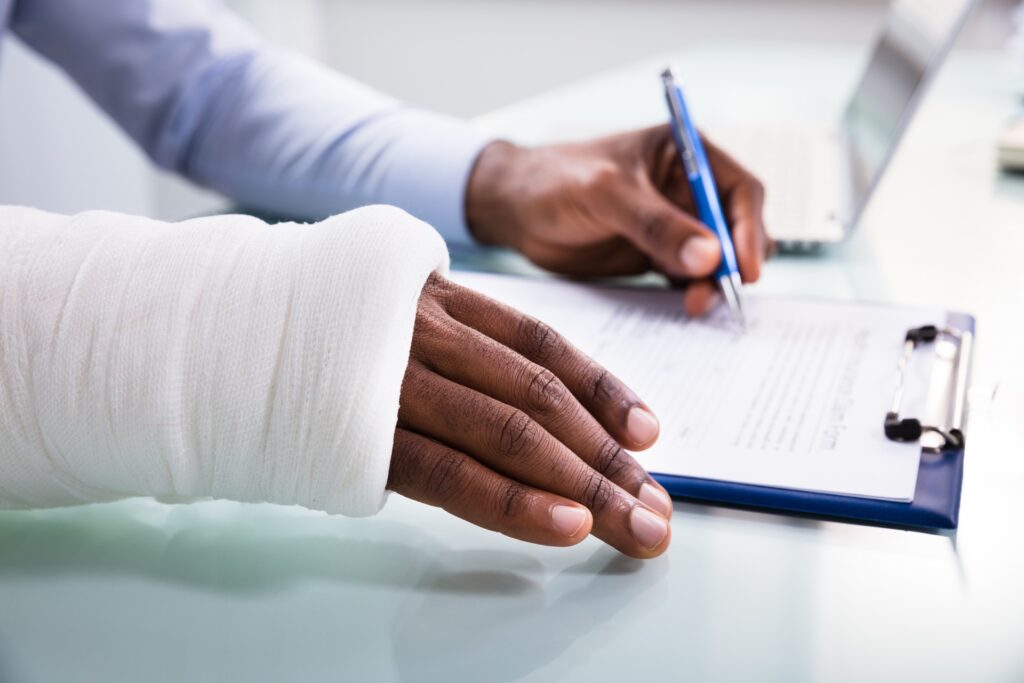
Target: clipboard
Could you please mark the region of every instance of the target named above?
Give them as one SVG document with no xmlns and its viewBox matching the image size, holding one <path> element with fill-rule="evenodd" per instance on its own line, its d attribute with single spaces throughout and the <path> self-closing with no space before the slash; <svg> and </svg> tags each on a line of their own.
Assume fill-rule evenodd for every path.
<svg viewBox="0 0 1024 683">
<path fill-rule="evenodd" d="M 927 426 L 916 418 L 899 416 L 903 376 L 891 411 L 879 419 L 879 429 L 885 431 L 887 438 L 903 441 L 923 440 L 914 499 L 910 503 L 802 491 L 655 473 L 650 473 L 671 495 L 700 502 L 741 506 L 921 529 L 955 529 L 958 525 L 966 440 L 967 402 L 975 327 L 974 317 L 960 313 L 948 313 L 944 324 L 908 330 L 903 356 L 894 363 L 894 372 L 903 372 L 908 354 L 945 336 L 955 341 L 956 351 L 953 361 L 936 368 L 934 373 L 947 373 L 945 399 L 947 407 L 944 424 Z M 928 442 L 927 435 L 940 437 L 938 441 Z"/>
</svg>

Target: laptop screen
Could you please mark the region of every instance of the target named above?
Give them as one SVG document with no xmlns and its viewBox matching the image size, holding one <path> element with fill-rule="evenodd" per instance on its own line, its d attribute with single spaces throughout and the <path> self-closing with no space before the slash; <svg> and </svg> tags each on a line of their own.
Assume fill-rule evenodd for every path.
<svg viewBox="0 0 1024 683">
<path fill-rule="evenodd" d="M 853 205 L 858 212 L 862 209 L 896 146 L 910 118 L 927 81 L 941 63 L 965 20 L 974 0 L 894 0 L 886 25 L 876 43 L 867 68 L 847 108 L 844 118 L 844 129 L 850 145 L 854 192 Z"/>
</svg>

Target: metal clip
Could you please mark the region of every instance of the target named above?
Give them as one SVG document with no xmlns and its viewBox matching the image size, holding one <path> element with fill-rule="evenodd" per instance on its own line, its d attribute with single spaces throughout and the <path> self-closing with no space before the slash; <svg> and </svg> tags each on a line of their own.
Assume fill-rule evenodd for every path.
<svg viewBox="0 0 1024 683">
<path fill-rule="evenodd" d="M 924 446 L 925 450 L 937 452 L 963 450 L 965 446 L 964 422 L 969 363 L 973 338 L 971 332 L 951 328 L 928 325 L 908 330 L 898 364 L 899 380 L 891 410 L 885 415 L 884 428 L 885 436 L 891 440 L 905 442 L 917 442 L 926 433 L 938 434 L 942 439 L 942 444 L 937 446 Z M 919 419 L 900 417 L 907 371 L 913 352 L 920 345 L 933 343 L 941 337 L 956 342 L 957 352 L 954 367 L 954 383 L 950 389 L 952 397 L 950 404 L 948 428 L 923 424 Z"/>
</svg>

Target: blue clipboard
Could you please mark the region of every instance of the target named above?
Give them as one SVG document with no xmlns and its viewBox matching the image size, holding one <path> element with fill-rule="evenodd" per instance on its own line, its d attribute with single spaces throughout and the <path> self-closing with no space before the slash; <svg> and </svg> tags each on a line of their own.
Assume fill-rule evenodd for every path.
<svg viewBox="0 0 1024 683">
<path fill-rule="evenodd" d="M 910 503 L 818 493 L 656 473 L 650 473 L 671 495 L 702 502 L 760 508 L 771 511 L 795 512 L 815 516 L 870 522 L 909 528 L 934 529 L 956 529 L 958 522 L 964 464 L 964 448 L 931 452 L 923 448 L 914 499 Z M 962 370 L 961 380 L 952 387 L 962 401 L 967 390 L 972 347 L 961 347 L 957 364 Z M 967 314 L 951 313 L 947 315 L 946 326 L 974 335 L 975 319 Z M 882 429 L 884 416 L 880 415 L 878 429 Z"/>
</svg>

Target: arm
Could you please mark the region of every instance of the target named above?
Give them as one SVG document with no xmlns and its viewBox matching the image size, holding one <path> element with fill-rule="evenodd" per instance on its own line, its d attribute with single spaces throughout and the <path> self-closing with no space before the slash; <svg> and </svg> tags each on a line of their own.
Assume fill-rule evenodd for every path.
<svg viewBox="0 0 1024 683">
<path fill-rule="evenodd" d="M 316 63 L 269 46 L 235 16 L 210 0 L 19 0 L 12 16 L 12 28 L 23 41 L 67 72 L 160 165 L 251 206 L 299 217 L 319 218 L 371 203 L 398 205 L 437 228 L 451 241 L 469 240 L 464 218 L 465 189 L 472 166 L 486 139 L 459 120 L 406 107 Z"/>
<path fill-rule="evenodd" d="M 178 501 L 207 497 L 288 504 L 353 515 L 374 513 L 384 501 L 385 487 L 516 538 L 552 545 L 576 544 L 591 533 L 633 557 L 654 557 L 669 545 L 670 498 L 623 448 L 646 448 L 658 435 L 658 421 L 629 389 L 543 324 L 444 279 L 447 257 L 437 232 L 392 206 L 354 210 L 313 225 L 272 228 L 251 217 L 217 216 L 170 224 L 101 211 L 66 217 L 18 207 L 0 207 L 0 508 L 59 506 L 145 495 Z"/>
<path fill-rule="evenodd" d="M 15 31 L 30 45 L 63 68 L 161 164 L 249 205 L 300 217 L 322 217 L 371 202 L 397 205 L 436 227 L 450 242 L 471 242 L 470 232 L 483 243 L 511 246 L 544 268 L 572 275 L 617 275 L 654 269 L 688 287 L 684 303 L 691 314 L 700 314 L 712 305 L 719 246 L 712 233 L 697 220 L 666 126 L 587 142 L 525 150 L 502 143 L 486 144 L 486 138 L 455 119 L 407 108 L 310 61 L 271 48 L 212 0 L 20 0 L 11 19 Z M 745 281 L 756 281 L 770 245 L 761 218 L 763 191 L 757 180 L 713 144 L 708 150 L 719 181 Z"/>
<path fill-rule="evenodd" d="M 271 230 L 256 221 L 222 216 L 172 225 L 102 213 L 69 218 L 18 209 L 0 210 L 0 359 L 0 449 L 0 506 L 60 505 L 139 494 L 181 499 L 206 496 L 287 503 L 358 515 L 378 509 L 386 480 L 391 489 L 517 538 L 556 545 L 577 543 L 591 533 L 633 556 L 650 558 L 664 551 L 670 540 L 668 496 L 624 449 L 649 447 L 658 434 L 657 420 L 628 388 L 538 322 L 447 282 L 430 268 L 443 268 L 443 245 L 434 232 L 398 211 L 378 208 L 343 215 L 312 227 Z M 393 201 L 460 235 L 466 181 L 482 141 L 458 122 L 402 108 L 312 64 L 271 52 L 232 18 L 197 0 L 22 1 L 12 19 L 21 38 L 61 65 L 162 164 L 259 206 L 300 213 L 327 213 L 370 201 Z M 440 419 L 456 404 L 460 423 Z"/>
</svg>

